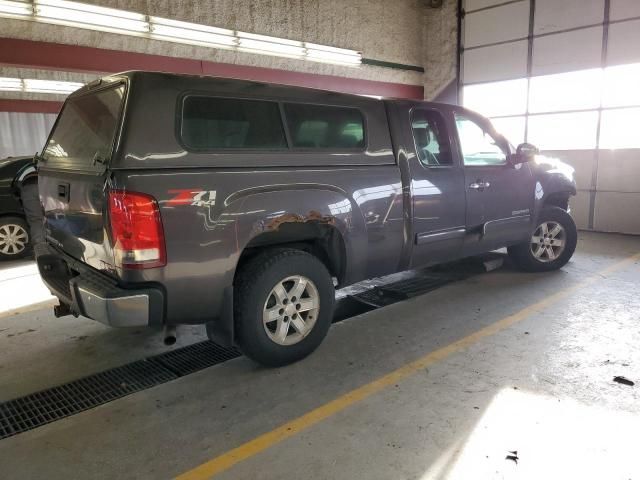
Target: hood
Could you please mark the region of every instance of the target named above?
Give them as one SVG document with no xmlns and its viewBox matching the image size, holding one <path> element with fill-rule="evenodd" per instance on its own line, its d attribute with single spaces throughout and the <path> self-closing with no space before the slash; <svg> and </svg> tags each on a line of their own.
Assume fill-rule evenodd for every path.
<svg viewBox="0 0 640 480">
<path fill-rule="evenodd" d="M 536 155 L 532 164 L 538 171 L 560 176 L 575 185 L 575 180 L 574 176 L 575 170 L 572 166 L 564 162 L 557 158 L 551 157 L 544 155 Z"/>
<path fill-rule="evenodd" d="M 31 172 L 35 172 L 33 157 L 29 156 L 27 157 L 10 157 L 0 160 L 0 184 L 4 188 L 13 188 L 17 186 L 16 182 L 17 180 L 22 181 L 22 176 L 26 176 Z"/>
<path fill-rule="evenodd" d="M 33 161 L 33 156 L 20 156 L 16 157 L 9 157 L 2 159 L 0 159 L 0 169 L 1 169 L 9 165 L 15 164 L 20 162 L 23 164 L 25 164 L 31 161 Z"/>
</svg>

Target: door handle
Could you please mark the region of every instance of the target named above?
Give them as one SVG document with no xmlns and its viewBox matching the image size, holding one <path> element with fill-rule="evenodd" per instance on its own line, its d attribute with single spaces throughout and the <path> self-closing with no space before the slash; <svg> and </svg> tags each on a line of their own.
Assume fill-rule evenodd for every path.
<svg viewBox="0 0 640 480">
<path fill-rule="evenodd" d="M 68 202 L 69 201 L 70 189 L 70 185 L 66 183 L 62 184 L 58 184 L 58 197 Z"/>
<path fill-rule="evenodd" d="M 471 189 L 481 191 L 485 189 L 486 188 L 490 187 L 490 183 L 488 182 L 478 181 L 470 184 L 469 187 Z"/>
</svg>

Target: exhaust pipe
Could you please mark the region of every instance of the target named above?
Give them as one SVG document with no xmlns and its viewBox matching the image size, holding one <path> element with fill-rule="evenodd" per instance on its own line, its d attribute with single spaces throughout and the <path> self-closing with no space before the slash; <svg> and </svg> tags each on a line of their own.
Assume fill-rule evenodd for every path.
<svg viewBox="0 0 640 480">
<path fill-rule="evenodd" d="M 163 341 L 166 346 L 171 346 L 175 344 L 177 340 L 177 333 L 176 326 L 172 325 L 165 325 L 163 332 Z"/>
<path fill-rule="evenodd" d="M 59 318 L 70 315 L 74 315 L 75 317 L 79 317 L 76 313 L 72 311 L 69 305 L 64 303 L 60 303 L 59 305 L 55 305 L 54 308 L 54 317 Z"/>
</svg>

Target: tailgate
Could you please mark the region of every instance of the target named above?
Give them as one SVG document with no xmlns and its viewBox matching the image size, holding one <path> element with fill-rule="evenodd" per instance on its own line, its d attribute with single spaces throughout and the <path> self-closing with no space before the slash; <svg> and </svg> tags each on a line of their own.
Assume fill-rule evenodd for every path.
<svg viewBox="0 0 640 480">
<path fill-rule="evenodd" d="M 101 270 L 115 271 L 113 254 L 106 229 L 105 215 L 106 209 L 106 184 L 109 174 L 108 167 L 120 125 L 125 88 L 124 84 L 118 84 L 107 88 L 71 96 L 66 102 L 53 128 L 38 165 L 39 169 L 39 188 L 44 210 L 47 240 L 73 257 Z"/>
</svg>

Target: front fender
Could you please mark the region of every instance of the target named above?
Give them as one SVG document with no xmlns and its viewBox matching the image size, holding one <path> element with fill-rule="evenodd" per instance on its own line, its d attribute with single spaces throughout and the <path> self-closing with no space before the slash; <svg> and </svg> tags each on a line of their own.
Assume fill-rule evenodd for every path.
<svg viewBox="0 0 640 480">
<path fill-rule="evenodd" d="M 537 220 L 541 210 L 551 197 L 557 197 L 559 196 L 568 198 L 576 195 L 577 190 L 573 167 L 555 158 L 538 155 L 535 159 L 532 165 L 532 169 L 535 182 L 534 199 L 534 218 Z"/>
</svg>

